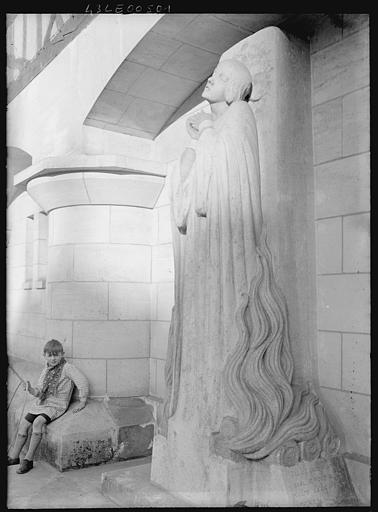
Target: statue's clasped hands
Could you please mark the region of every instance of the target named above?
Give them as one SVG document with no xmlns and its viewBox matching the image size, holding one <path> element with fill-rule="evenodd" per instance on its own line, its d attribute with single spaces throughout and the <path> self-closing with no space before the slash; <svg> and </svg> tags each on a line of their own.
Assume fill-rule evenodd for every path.
<svg viewBox="0 0 378 512">
<path fill-rule="evenodd" d="M 187 130 L 191 137 L 195 139 L 198 139 L 200 133 L 199 128 L 200 124 L 204 121 L 206 120 L 211 121 L 212 119 L 211 115 L 206 113 L 202 111 L 201 111 L 186 119 L 186 124 Z"/>
</svg>

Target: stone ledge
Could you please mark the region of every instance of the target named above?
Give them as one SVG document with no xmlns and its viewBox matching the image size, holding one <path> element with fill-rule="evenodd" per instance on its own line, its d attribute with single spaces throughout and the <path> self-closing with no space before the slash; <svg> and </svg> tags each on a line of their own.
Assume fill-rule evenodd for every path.
<svg viewBox="0 0 378 512">
<path fill-rule="evenodd" d="M 151 455 L 154 429 L 151 407 L 144 403 L 143 399 L 133 398 L 113 398 L 103 401 L 90 399 L 84 409 L 75 415 L 71 411 L 75 408 L 76 402 L 72 403 L 65 414 L 47 426 L 36 458 L 45 460 L 61 471 L 69 469 L 77 469 L 99 464 L 124 460 Z"/>
<path fill-rule="evenodd" d="M 54 209 L 70 206 L 85 205 L 112 205 L 151 208 L 155 206 L 164 184 L 164 177 L 144 173 L 132 172 L 122 173 L 97 171 L 73 172 L 71 168 L 66 168 L 64 172 L 54 175 L 33 177 L 27 184 L 27 191 L 34 201 L 47 213 Z"/>
<path fill-rule="evenodd" d="M 343 457 L 336 457 L 329 461 L 322 461 L 314 463 L 303 463 L 296 469 L 271 467 L 263 463 L 256 463 L 230 464 L 228 470 L 227 496 L 224 503 L 216 503 L 218 497 L 195 491 L 189 492 L 185 483 L 186 492 L 170 492 L 151 481 L 151 464 L 146 464 L 130 469 L 123 469 L 102 473 L 101 482 L 101 492 L 121 507 L 212 507 L 216 506 L 225 507 L 245 506 L 250 507 L 283 507 L 291 506 L 295 507 L 360 506 L 350 484 Z"/>
<path fill-rule="evenodd" d="M 101 492 L 121 507 L 170 507 L 175 508 L 188 507 L 192 507 L 193 504 L 178 498 L 167 491 L 153 484 L 150 479 L 151 464 L 146 464 L 126 470 L 118 470 L 102 473 L 101 480 Z"/>
<path fill-rule="evenodd" d="M 145 174 L 165 177 L 167 172 L 166 164 L 160 162 L 122 155 L 113 154 L 101 155 L 74 154 L 65 156 L 47 157 L 21 171 L 14 176 L 14 185 L 25 184 L 32 179 L 40 176 L 51 175 L 55 175 L 70 172 L 85 171 L 126 174 L 128 173 Z"/>
</svg>

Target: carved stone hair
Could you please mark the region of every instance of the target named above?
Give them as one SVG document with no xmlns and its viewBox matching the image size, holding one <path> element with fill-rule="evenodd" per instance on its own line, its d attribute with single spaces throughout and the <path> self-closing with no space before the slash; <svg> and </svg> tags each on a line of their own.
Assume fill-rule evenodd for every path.
<svg viewBox="0 0 378 512">
<path fill-rule="evenodd" d="M 229 59 L 221 61 L 222 66 L 226 65 L 229 77 L 226 85 L 225 94 L 227 104 L 230 104 L 235 101 L 243 100 L 248 102 L 251 96 L 253 87 L 251 74 L 245 65 L 236 59 Z"/>
</svg>

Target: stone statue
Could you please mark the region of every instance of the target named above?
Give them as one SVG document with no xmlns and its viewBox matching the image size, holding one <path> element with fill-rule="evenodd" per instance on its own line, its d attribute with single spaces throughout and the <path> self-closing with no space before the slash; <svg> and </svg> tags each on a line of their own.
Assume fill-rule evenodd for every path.
<svg viewBox="0 0 378 512">
<path fill-rule="evenodd" d="M 175 301 L 170 329 L 166 370 L 167 396 L 159 423 L 159 432 L 167 437 L 171 418 L 184 429 L 190 424 L 191 432 L 202 431 L 201 438 L 194 440 L 201 448 L 234 460 L 247 459 L 260 460 L 268 457 L 277 464 L 292 465 L 301 460 L 312 460 L 320 456 L 333 456 L 338 452 L 339 445 L 317 396 L 309 389 L 295 389 L 292 384 L 293 362 L 289 343 L 287 309 L 284 297 L 275 280 L 263 219 L 261 203 L 258 135 L 254 115 L 249 103 L 252 92 L 252 80 L 248 69 L 238 60 L 222 60 L 207 83 L 202 95 L 210 104 L 211 115 L 201 111 L 187 120 L 187 129 L 194 143 L 184 151 L 178 166 L 170 176 L 175 268 Z M 211 446 L 202 446 L 204 431 L 208 432 Z"/>
</svg>

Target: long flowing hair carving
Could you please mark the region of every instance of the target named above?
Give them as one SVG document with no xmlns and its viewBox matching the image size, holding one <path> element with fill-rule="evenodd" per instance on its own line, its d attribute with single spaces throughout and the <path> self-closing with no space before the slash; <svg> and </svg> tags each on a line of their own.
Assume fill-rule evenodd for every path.
<svg viewBox="0 0 378 512">
<path fill-rule="evenodd" d="M 298 440 L 317 435 L 318 423 L 315 408 L 316 396 L 310 393 L 302 392 L 296 395 L 291 384 L 294 366 L 289 344 L 288 317 L 285 300 L 274 278 L 272 267 L 272 258 L 266 241 L 266 228 L 264 227 L 257 250 L 258 254 L 258 270 L 250 285 L 249 294 L 244 294 L 236 313 L 239 337 L 236 349 L 226 363 L 224 374 L 225 389 L 229 399 L 237 411 L 238 428 L 233 437 L 228 440 L 228 447 L 248 458 L 257 459 L 265 457 L 273 450 L 289 440 Z"/>
</svg>

